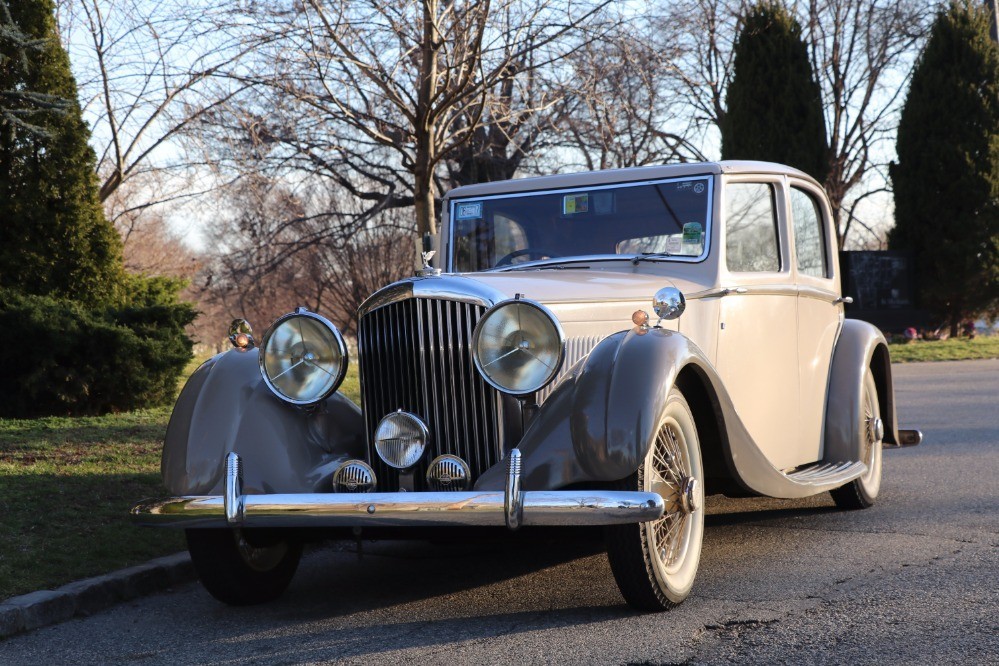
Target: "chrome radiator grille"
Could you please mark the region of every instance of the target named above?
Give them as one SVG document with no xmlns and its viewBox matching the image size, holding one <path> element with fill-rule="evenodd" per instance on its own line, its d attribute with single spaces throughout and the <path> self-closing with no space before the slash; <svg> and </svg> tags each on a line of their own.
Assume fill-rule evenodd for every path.
<svg viewBox="0 0 999 666">
<path fill-rule="evenodd" d="M 369 459 L 377 475 L 379 492 L 399 489 L 399 471 L 383 463 L 375 452 L 372 439 L 378 423 L 386 414 L 400 409 L 419 415 L 429 428 L 431 435 L 427 453 L 413 471 L 415 489 L 424 490 L 427 464 L 440 454 L 456 454 L 468 463 L 473 481 L 501 458 L 497 391 L 486 384 L 474 367 L 470 350 L 470 343 L 475 324 L 485 311 L 483 306 L 438 299 L 410 298 L 380 307 L 364 315 L 359 321 L 358 340 L 362 401 L 367 431 Z"/>
</svg>

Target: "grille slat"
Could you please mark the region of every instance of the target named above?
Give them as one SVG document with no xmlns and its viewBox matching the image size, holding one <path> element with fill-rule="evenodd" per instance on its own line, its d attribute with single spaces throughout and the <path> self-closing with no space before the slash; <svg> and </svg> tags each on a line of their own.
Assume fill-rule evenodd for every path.
<svg viewBox="0 0 999 666">
<path fill-rule="evenodd" d="M 379 491 L 393 491 L 399 488 L 399 472 L 383 463 L 374 451 L 372 437 L 377 424 L 386 414 L 401 409 L 418 415 L 426 422 L 431 434 L 430 449 L 413 471 L 415 489 L 426 489 L 425 475 L 427 466 L 436 456 L 447 453 L 461 457 L 470 467 L 472 481 L 501 458 L 498 399 L 495 389 L 487 385 L 475 369 L 471 359 L 470 343 L 475 324 L 485 311 L 483 306 L 438 299 L 410 298 L 383 306 L 366 314 L 359 322 L 358 335 L 361 386 L 370 462 L 376 473 Z"/>
</svg>

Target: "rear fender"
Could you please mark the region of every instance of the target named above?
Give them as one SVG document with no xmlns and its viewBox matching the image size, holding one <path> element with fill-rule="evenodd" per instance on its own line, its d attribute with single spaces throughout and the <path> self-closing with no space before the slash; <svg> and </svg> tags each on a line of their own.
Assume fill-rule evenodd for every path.
<svg viewBox="0 0 999 666">
<path fill-rule="evenodd" d="M 248 493 L 305 493 L 329 490 L 329 477 L 343 460 L 365 457 L 363 420 L 359 408 L 341 393 L 335 393 L 314 409 L 304 410 L 280 401 L 263 383 L 258 366 L 256 349 L 244 352 L 233 349 L 214 357 L 201 366 L 190 378 L 179 396 L 167 429 L 162 460 L 162 474 L 167 489 L 174 495 L 220 495 L 223 485 L 224 460 L 229 452 L 239 453 L 244 463 L 243 474 L 244 490 Z"/>
<path fill-rule="evenodd" d="M 881 332 L 869 323 L 857 320 L 846 319 L 834 353 L 829 382 L 824 441 L 824 460 L 831 462 L 861 460 L 860 438 L 861 389 L 864 373 L 870 367 L 876 383 L 881 414 L 885 429 L 884 441 L 890 444 L 897 444 L 899 440 L 889 353 L 886 340 Z"/>
</svg>

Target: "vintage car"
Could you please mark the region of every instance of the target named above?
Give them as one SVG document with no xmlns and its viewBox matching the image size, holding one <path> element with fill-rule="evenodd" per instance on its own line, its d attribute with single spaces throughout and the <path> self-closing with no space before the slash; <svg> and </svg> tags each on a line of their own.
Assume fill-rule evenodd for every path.
<svg viewBox="0 0 999 666">
<path fill-rule="evenodd" d="M 828 492 L 842 509 L 868 508 L 879 495 L 883 446 L 917 444 L 920 432 L 897 428 L 888 346 L 879 330 L 859 320 L 845 320 L 830 209 L 822 188 L 802 171 L 761 162 L 722 162 L 649 167 L 513 180 L 461 187 L 445 196 L 433 264 L 372 294 L 358 309 L 357 359 L 362 398 L 360 407 L 337 391 L 348 369 L 348 347 L 338 329 L 322 315 L 299 308 L 272 323 L 257 344 L 246 321 L 236 320 L 230 330 L 234 348 L 209 360 L 194 373 L 178 399 L 165 440 L 161 471 L 171 498 L 143 501 L 131 511 L 136 523 L 185 528 L 193 563 L 206 589 L 225 603 L 252 604 L 281 595 L 295 572 L 305 539 L 324 536 L 364 538 L 385 533 L 426 536 L 454 527 L 603 525 L 611 568 L 627 603 L 642 610 L 666 610 L 689 595 L 699 565 L 706 494 L 798 498 Z"/>
</svg>

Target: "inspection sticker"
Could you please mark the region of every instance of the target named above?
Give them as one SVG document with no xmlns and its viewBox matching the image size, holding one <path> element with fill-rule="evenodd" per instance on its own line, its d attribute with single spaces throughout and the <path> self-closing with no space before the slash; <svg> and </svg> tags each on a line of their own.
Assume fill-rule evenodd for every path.
<svg viewBox="0 0 999 666">
<path fill-rule="evenodd" d="M 482 217 L 482 201 L 478 202 L 460 203 L 456 204 L 456 220 L 479 219 Z"/>
<path fill-rule="evenodd" d="M 683 228 L 682 239 L 683 244 L 687 245 L 692 244 L 700 244 L 702 241 L 702 229 L 701 224 L 694 222 L 684 224 Z"/>
<path fill-rule="evenodd" d="M 589 208 L 589 196 L 586 192 L 582 194 L 568 194 L 563 196 L 563 215 L 570 215 L 588 212 Z"/>
</svg>

